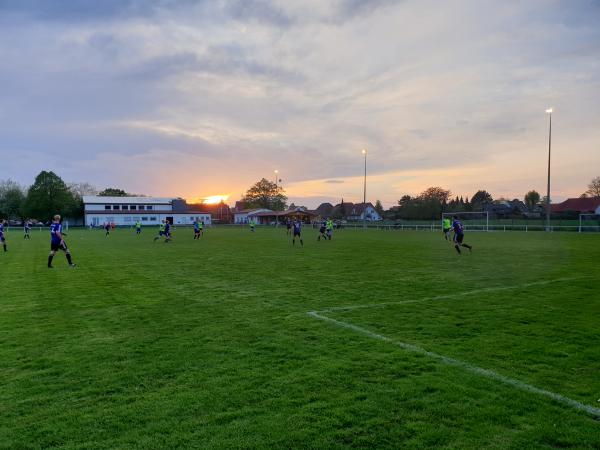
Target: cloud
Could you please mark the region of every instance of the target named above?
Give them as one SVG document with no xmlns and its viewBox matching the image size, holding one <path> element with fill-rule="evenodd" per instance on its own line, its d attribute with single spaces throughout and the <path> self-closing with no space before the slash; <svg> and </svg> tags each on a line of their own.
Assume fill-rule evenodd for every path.
<svg viewBox="0 0 600 450">
<path fill-rule="evenodd" d="M 201 173 L 202 182 L 177 185 L 187 192 L 171 193 L 198 197 L 215 192 L 242 192 L 256 179 L 270 176 L 275 166 L 298 198 L 304 196 L 360 199 L 363 161 L 360 149 L 368 147 L 368 179 L 376 180 L 367 193 L 392 204 L 403 192 L 416 193 L 433 184 L 456 190 L 496 189 L 506 196 L 521 196 L 520 190 L 543 187 L 547 126 L 544 108 L 555 106 L 555 186 L 560 195 L 578 194 L 600 165 L 598 118 L 600 114 L 600 10 L 597 4 L 549 4 L 536 0 L 522 4 L 487 0 L 480 2 L 463 0 L 447 4 L 430 1 L 318 1 L 147 1 L 136 0 L 92 2 L 73 0 L 61 2 L 0 0 L 0 89 L 0 152 L 10 155 L 22 152 L 36 157 L 24 164 L 6 163 L 7 175 L 26 185 L 38 169 L 55 161 L 65 176 L 104 185 L 116 181 L 113 160 L 136 168 L 135 191 L 154 192 L 155 171 Z"/>
</svg>

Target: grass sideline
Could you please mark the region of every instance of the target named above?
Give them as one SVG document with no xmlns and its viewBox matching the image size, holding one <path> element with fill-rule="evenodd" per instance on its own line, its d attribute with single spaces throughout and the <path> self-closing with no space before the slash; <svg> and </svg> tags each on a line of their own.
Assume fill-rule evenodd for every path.
<svg viewBox="0 0 600 450">
<path fill-rule="evenodd" d="M 245 228 L 213 228 L 197 243 L 189 229 L 176 230 L 173 243 L 152 242 L 152 230 L 145 229 L 140 237 L 130 230 L 117 230 L 106 239 L 101 231 L 71 230 L 67 239 L 79 268 L 69 269 L 62 254 L 55 257 L 53 272 L 45 268 L 50 233 L 33 232 L 30 242 L 14 231 L 7 233 L 9 252 L 0 256 L 3 277 L 0 305 L 0 449 L 59 448 L 64 449 L 239 448 L 557 448 L 600 448 L 600 421 L 564 405 L 335 326 L 307 317 L 308 310 L 377 304 L 479 291 L 452 299 L 330 311 L 328 316 L 527 382 L 595 407 L 600 404 L 600 334 L 598 330 L 600 236 L 595 234 L 545 233 L 470 233 L 465 240 L 475 246 L 473 254 L 456 255 L 441 233 L 349 230 L 337 231 L 332 242 L 316 242 L 317 231 L 305 229 L 305 248 L 293 248 L 283 229 L 259 229 L 253 235 Z"/>
</svg>

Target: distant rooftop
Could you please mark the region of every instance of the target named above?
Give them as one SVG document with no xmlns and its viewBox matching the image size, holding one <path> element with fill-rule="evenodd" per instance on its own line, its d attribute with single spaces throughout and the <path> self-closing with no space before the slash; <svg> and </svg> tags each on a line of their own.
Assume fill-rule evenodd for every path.
<svg viewBox="0 0 600 450">
<path fill-rule="evenodd" d="M 171 197 L 167 198 L 153 197 L 141 197 L 137 196 L 133 197 L 104 196 L 103 196 L 83 196 L 83 202 L 86 204 L 100 204 L 111 203 L 122 204 L 133 203 L 156 204 L 169 204 L 175 199 Z"/>
</svg>

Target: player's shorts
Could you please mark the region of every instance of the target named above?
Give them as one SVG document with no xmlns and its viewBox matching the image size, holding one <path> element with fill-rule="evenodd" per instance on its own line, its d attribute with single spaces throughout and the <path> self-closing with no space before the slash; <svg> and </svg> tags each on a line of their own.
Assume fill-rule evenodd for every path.
<svg viewBox="0 0 600 450">
<path fill-rule="evenodd" d="M 0 242 L 5 242 L 5 236 L 2 234 L 0 234 Z"/>
<path fill-rule="evenodd" d="M 450 232 L 451 230 L 451 228 L 443 228 L 443 233 L 445 234 Z"/>
<path fill-rule="evenodd" d="M 328 229 L 327 231 L 327 235 L 331 235 L 333 230 L 332 229 Z"/>
<path fill-rule="evenodd" d="M 454 241 L 459 244 L 462 244 L 464 238 L 464 234 L 456 234 L 454 237 Z"/>
<path fill-rule="evenodd" d="M 68 249 L 66 243 L 65 244 L 63 240 L 62 244 L 61 242 L 51 242 L 51 251 L 56 251 L 60 250 L 67 251 Z"/>
<path fill-rule="evenodd" d="M 319 231 L 321 234 L 325 233 L 326 229 L 323 227 L 322 226 L 319 230 Z"/>
<path fill-rule="evenodd" d="M 296 236 L 300 237 L 301 235 L 301 231 L 296 231 L 295 229 L 293 234 L 294 238 Z"/>
<path fill-rule="evenodd" d="M 159 236 L 163 236 L 165 233 L 163 231 L 159 231 Z"/>
</svg>

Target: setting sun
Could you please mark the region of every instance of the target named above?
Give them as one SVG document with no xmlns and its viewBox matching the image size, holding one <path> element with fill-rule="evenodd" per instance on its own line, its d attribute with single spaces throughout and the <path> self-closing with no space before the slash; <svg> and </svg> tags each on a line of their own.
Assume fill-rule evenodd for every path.
<svg viewBox="0 0 600 450">
<path fill-rule="evenodd" d="M 217 204 L 221 202 L 222 201 L 226 201 L 229 197 L 229 195 L 214 195 L 212 196 L 204 197 L 202 200 L 203 203 L 208 204 Z"/>
</svg>

